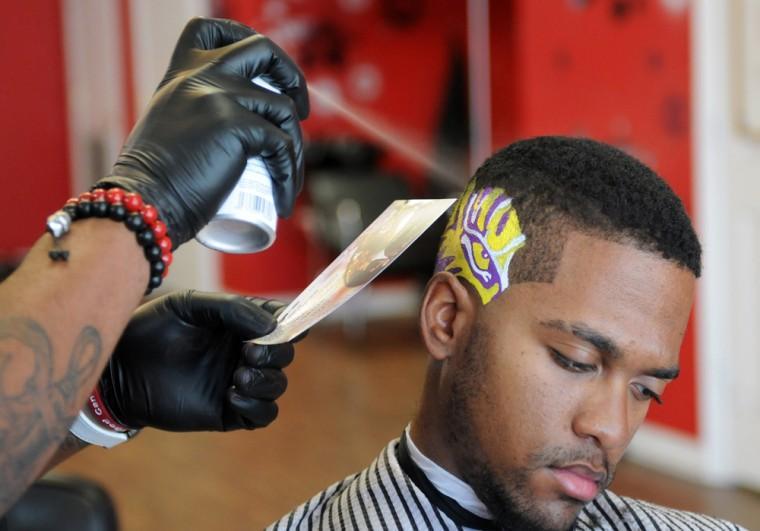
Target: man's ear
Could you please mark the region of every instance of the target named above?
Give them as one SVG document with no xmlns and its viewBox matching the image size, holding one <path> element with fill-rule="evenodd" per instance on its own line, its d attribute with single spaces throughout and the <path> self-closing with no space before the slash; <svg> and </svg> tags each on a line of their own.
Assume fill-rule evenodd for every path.
<svg viewBox="0 0 760 531">
<path fill-rule="evenodd" d="M 453 274 L 446 272 L 439 272 L 432 277 L 426 288 L 420 314 L 420 328 L 422 337 L 429 353 L 435 360 L 444 360 L 460 350 L 468 341 L 470 331 L 478 310 L 475 304 L 474 299 L 465 285 Z"/>
</svg>

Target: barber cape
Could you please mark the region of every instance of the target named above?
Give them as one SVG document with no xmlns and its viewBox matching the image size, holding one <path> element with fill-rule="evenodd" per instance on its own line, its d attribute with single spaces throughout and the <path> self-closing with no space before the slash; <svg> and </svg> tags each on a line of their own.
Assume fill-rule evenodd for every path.
<svg viewBox="0 0 760 531">
<path fill-rule="evenodd" d="M 313 530 L 488 530 L 497 529 L 494 523 L 468 511 L 453 499 L 439 492 L 410 457 L 408 442 L 405 435 L 391 442 L 367 469 L 334 484 L 267 528 L 268 531 Z M 618 496 L 605 490 L 581 511 L 574 529 L 581 530 L 650 530 L 654 531 L 677 530 L 744 530 L 737 525 L 706 516 L 667 508 L 646 502 Z"/>
</svg>

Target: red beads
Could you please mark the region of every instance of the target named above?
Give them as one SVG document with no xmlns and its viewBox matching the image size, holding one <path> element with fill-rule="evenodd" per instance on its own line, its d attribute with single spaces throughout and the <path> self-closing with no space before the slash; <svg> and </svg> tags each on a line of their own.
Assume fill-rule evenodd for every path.
<svg viewBox="0 0 760 531">
<path fill-rule="evenodd" d="M 141 214 L 144 221 L 149 227 L 153 227 L 158 219 L 158 211 L 154 206 L 150 205 L 146 205 L 141 209 Z"/>
<path fill-rule="evenodd" d="M 155 241 L 160 241 L 167 233 L 167 228 L 164 222 L 158 219 L 152 227 L 153 232 Z"/>
<path fill-rule="evenodd" d="M 82 192 L 79 197 L 79 201 L 92 201 L 92 193 L 88 192 Z"/>
<path fill-rule="evenodd" d="M 125 207 L 128 212 L 139 212 L 143 208 L 144 204 L 141 196 L 138 194 L 130 192 L 125 194 L 123 201 Z"/>
<path fill-rule="evenodd" d="M 119 204 L 124 202 L 125 191 L 119 188 L 111 188 L 106 191 L 106 201 L 110 204 Z"/>
<path fill-rule="evenodd" d="M 162 237 L 157 243 L 162 252 L 162 255 L 167 253 L 171 253 L 172 247 L 172 243 L 169 237 L 167 236 Z"/>
<path fill-rule="evenodd" d="M 105 200 L 106 192 L 104 189 L 95 189 L 90 192 L 91 197 L 92 197 L 91 201 L 101 201 Z"/>
<path fill-rule="evenodd" d="M 165 266 L 162 277 L 166 277 L 169 271 L 169 267 L 173 261 L 173 255 L 171 252 L 171 242 L 168 237 L 160 238 L 159 245 L 162 251 L 161 259 Z M 168 242 L 168 250 L 164 249 L 167 244 L 162 244 L 164 241 Z"/>
</svg>

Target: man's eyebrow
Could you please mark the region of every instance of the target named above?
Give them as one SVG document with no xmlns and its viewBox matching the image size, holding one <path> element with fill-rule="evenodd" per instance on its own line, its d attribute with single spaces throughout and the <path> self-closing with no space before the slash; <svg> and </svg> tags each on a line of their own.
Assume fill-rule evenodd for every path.
<svg viewBox="0 0 760 531">
<path fill-rule="evenodd" d="M 540 324 L 543 326 L 572 334 L 590 344 L 601 353 L 609 356 L 613 359 L 620 359 L 622 356 L 622 351 L 612 339 L 604 335 L 581 323 L 570 323 L 560 320 L 541 321 Z M 648 369 L 643 372 L 644 375 L 653 377 L 658 379 L 669 380 L 676 379 L 679 375 L 681 369 L 677 366 L 672 367 Z"/>
<path fill-rule="evenodd" d="M 608 355 L 613 359 L 619 359 L 622 355 L 622 351 L 612 339 L 600 333 L 585 325 L 578 323 L 570 323 L 560 320 L 550 320 L 539 323 L 543 326 L 565 332 L 571 333 L 575 336 L 590 344 L 597 350 L 604 354 Z"/>
</svg>

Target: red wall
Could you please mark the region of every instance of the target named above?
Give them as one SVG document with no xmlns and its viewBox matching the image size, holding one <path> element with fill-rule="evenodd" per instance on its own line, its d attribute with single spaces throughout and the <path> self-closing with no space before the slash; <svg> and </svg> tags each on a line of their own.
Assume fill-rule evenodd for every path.
<svg viewBox="0 0 760 531">
<path fill-rule="evenodd" d="M 586 135 L 622 147 L 656 169 L 668 182 L 692 210 L 689 35 L 688 9 L 667 10 L 666 3 L 641 0 L 515 0 L 490 3 L 493 148 L 501 147 L 517 138 L 548 134 Z M 352 14 L 342 10 L 335 0 L 308 3 L 280 2 L 285 8 L 274 14 L 263 12 L 260 0 L 226 0 L 226 14 L 271 35 L 299 61 L 311 83 L 331 78 L 343 92 L 348 102 L 416 136 L 419 148 L 430 153 L 435 125 L 435 114 L 441 103 L 447 46 L 464 40 L 466 20 L 463 2 L 448 3 L 448 9 L 431 9 L 429 1 L 420 3 L 427 12 L 425 22 L 404 32 L 385 26 L 378 1 L 366 3 L 371 7 Z M 314 272 L 303 266 L 312 251 L 299 228 L 284 223 L 276 249 L 263 255 L 224 258 L 224 277 L 226 286 L 245 291 L 293 291 L 301 288 Z M 683 347 L 681 376 L 666 392 L 666 407 L 651 407 L 650 420 L 692 435 L 698 434 L 693 326 L 689 326 Z M 382 75 L 382 95 L 372 102 L 350 97 L 350 69 L 363 62 L 375 66 Z M 314 114 L 304 125 L 312 138 L 347 132 L 363 136 L 343 120 Z M 326 24 L 325 35 L 308 46 L 287 29 L 303 24 Z M 331 49 L 338 47 L 343 42 L 344 57 L 341 64 L 329 61 Z"/>
<path fill-rule="evenodd" d="M 666 11 L 667 3 L 638 0 L 507 0 L 491 3 L 492 82 L 494 147 L 501 147 L 515 138 L 545 134 L 583 134 L 624 147 L 656 169 L 692 209 L 689 36 L 688 11 Z M 222 13 L 270 33 L 304 65 L 308 80 L 334 79 L 351 105 L 396 127 L 428 154 L 432 149 L 450 46 L 463 42 L 465 22 L 464 1 L 450 2 L 444 11 L 432 0 L 417 2 L 424 14 L 418 23 L 403 30 L 385 23 L 378 2 L 369 2 L 370 9 L 342 12 L 336 0 L 317 2 L 279 2 L 280 13 L 262 12 L 262 0 L 228 0 L 220 2 Z M 3 163 L 3 191 L 0 201 L 4 222 L 0 228 L 0 259 L 21 253 L 42 234 L 45 216 L 59 207 L 70 193 L 66 101 L 61 14 L 59 0 L 42 0 L 35 2 L 9 2 L 4 5 L 5 26 L 0 34 L 0 64 L 5 80 L 0 86 L 0 159 Z M 251 292 L 293 292 L 302 288 L 316 271 L 312 259 L 320 253 L 310 245 L 296 218 L 280 223 L 278 241 L 269 252 L 250 256 L 223 256 L 223 280 L 228 289 Z M 690 325 L 682 348 L 682 376 L 668 388 L 665 407 L 652 406 L 650 420 L 693 436 L 698 435 L 694 332 Z M 315 112 L 305 124 L 307 135 L 314 138 L 349 132 L 365 135 L 340 118 Z M 368 64 L 380 72 L 380 91 L 372 99 L 356 90 L 353 68 Z M 303 57 L 315 49 L 301 46 L 304 36 L 287 30 L 302 22 L 328 24 L 316 43 L 321 46 L 313 57 Z M 424 171 L 393 155 L 384 162 L 420 180 Z M 342 63 L 331 61 L 332 34 L 345 39 Z M 120 0 L 123 14 L 128 0 Z M 129 75 L 129 55 L 124 62 Z"/>
<path fill-rule="evenodd" d="M 2 164 L 3 192 L 0 196 L 0 206 L 3 222 L 0 226 L 0 258 L 17 255 L 25 250 L 43 233 L 45 218 L 64 203 L 70 192 L 67 125 L 67 106 L 63 59 L 61 12 L 58 0 L 45 0 L 32 2 L 5 2 L 3 6 L 4 25 L 0 35 L 0 69 L 3 73 L 3 81 L 0 85 L 0 115 L 2 122 L 0 129 L 0 160 Z"/>
<path fill-rule="evenodd" d="M 499 148 L 515 138 L 549 134 L 585 135 L 622 147 L 655 169 L 673 188 L 690 211 L 692 202 L 691 156 L 689 10 L 667 11 L 665 3 L 639 0 L 595 0 L 570 2 L 566 0 L 516 0 L 511 2 L 491 2 L 491 18 L 494 145 Z M 666 407 L 651 407 L 649 419 L 691 435 L 698 434 L 693 326 L 689 326 L 682 350 L 680 378 L 669 387 L 665 395 Z"/>
<path fill-rule="evenodd" d="M 273 3 L 259 0 L 224 0 L 217 15 L 236 19 L 269 36 L 293 56 L 303 69 L 310 84 L 325 90 L 329 86 L 339 91 L 346 106 L 375 124 L 382 123 L 393 136 L 429 156 L 433 151 L 446 77 L 449 72 L 449 53 L 463 38 L 465 4 L 463 0 L 447 1 L 447 9 L 440 9 L 436 0 L 345 2 L 334 0 L 304 2 L 297 0 L 281 0 L 274 9 Z M 326 263 L 320 253 L 307 238 L 299 223 L 297 210 L 294 220 L 279 220 L 277 243 L 266 252 L 253 256 L 223 256 L 223 282 L 226 288 L 249 293 L 297 292 L 304 288 Z M 308 139 L 317 139 L 350 135 L 357 138 L 375 140 L 373 136 L 339 115 L 331 114 L 312 97 L 312 115 L 302 124 Z M 391 151 L 383 162 L 384 169 L 402 171 L 416 190 L 424 186 L 423 177 L 425 170 Z M 408 24 L 394 22 L 383 6 L 396 4 L 396 13 L 407 16 Z M 368 69 L 373 75 L 362 76 Z"/>
<path fill-rule="evenodd" d="M 678 4 L 640 0 L 507 0 L 490 3 L 493 148 L 500 148 L 515 139 L 545 134 L 585 135 L 620 146 L 650 165 L 667 180 L 691 211 L 691 161 L 689 12 Z M 222 14 L 238 19 L 270 35 L 299 61 L 311 83 L 332 78 L 349 102 L 416 136 L 420 149 L 430 151 L 435 127 L 435 114 L 441 103 L 447 46 L 464 41 L 466 24 L 465 2 L 449 2 L 445 10 L 430 1 L 418 2 L 427 12 L 424 23 L 404 31 L 385 26 L 379 5 L 405 3 L 370 1 L 358 12 L 349 13 L 335 0 L 306 3 L 283 1 L 279 10 L 264 10 L 261 0 L 225 0 Z M 294 225 L 283 224 L 276 249 L 262 255 L 224 258 L 224 279 L 227 287 L 244 291 L 296 291 L 315 273 L 304 266 L 311 252 L 303 233 Z M 683 347 L 681 377 L 668 388 L 665 407 L 651 407 L 650 420 L 690 435 L 698 434 L 693 326 L 689 326 Z M 370 102 L 351 97 L 351 68 L 363 62 L 375 66 L 382 75 L 383 89 L 380 97 Z M 315 113 L 305 124 L 306 132 L 313 137 L 350 132 L 362 136 L 347 123 Z M 320 38 L 305 47 L 302 28 L 325 25 Z M 342 63 L 330 62 L 330 51 L 344 49 Z"/>
</svg>

